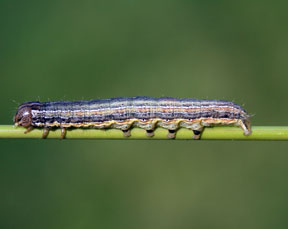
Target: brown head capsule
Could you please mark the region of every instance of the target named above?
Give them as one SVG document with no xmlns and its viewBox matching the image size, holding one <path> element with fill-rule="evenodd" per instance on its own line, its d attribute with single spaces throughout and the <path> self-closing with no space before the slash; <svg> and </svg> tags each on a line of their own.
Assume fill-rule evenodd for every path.
<svg viewBox="0 0 288 229">
<path fill-rule="evenodd" d="M 32 122 L 32 111 L 31 107 L 27 106 L 23 106 L 25 107 L 19 107 L 15 116 L 14 117 L 14 122 L 16 126 L 20 126 L 27 127 L 31 126 Z"/>
<path fill-rule="evenodd" d="M 15 116 L 14 117 L 14 122 L 16 126 L 22 126 L 27 128 L 28 127 L 32 126 L 32 110 L 36 108 L 36 109 L 38 108 L 39 110 L 39 102 L 28 102 L 19 106 Z"/>
</svg>

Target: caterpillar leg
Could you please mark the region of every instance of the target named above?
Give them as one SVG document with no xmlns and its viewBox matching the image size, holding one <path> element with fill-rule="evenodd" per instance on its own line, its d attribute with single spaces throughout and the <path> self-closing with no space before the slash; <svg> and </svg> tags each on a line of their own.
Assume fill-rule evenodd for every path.
<svg viewBox="0 0 288 229">
<path fill-rule="evenodd" d="M 193 130 L 194 135 L 193 138 L 195 140 L 199 140 L 201 136 L 201 132 L 197 130 Z"/>
<path fill-rule="evenodd" d="M 153 137 L 154 135 L 154 130 L 146 130 L 146 136 L 149 137 Z"/>
<path fill-rule="evenodd" d="M 239 119 L 238 124 L 242 129 L 244 131 L 244 135 L 247 136 L 251 134 L 252 133 L 251 129 L 250 122 L 246 120 L 240 120 Z"/>
<path fill-rule="evenodd" d="M 66 136 L 66 132 L 67 132 L 66 128 L 61 128 L 61 134 L 60 139 L 64 139 Z"/>
<path fill-rule="evenodd" d="M 131 135 L 131 130 L 129 129 L 127 130 L 122 130 L 124 138 L 125 137 L 130 137 Z"/>
<path fill-rule="evenodd" d="M 193 137 L 194 140 L 199 140 L 201 136 L 202 130 L 203 132 L 203 127 L 195 129 L 193 129 L 194 136 Z"/>
<path fill-rule="evenodd" d="M 48 128 L 44 128 L 43 130 L 42 139 L 46 139 L 49 133 L 50 129 Z"/>
<path fill-rule="evenodd" d="M 168 137 L 170 139 L 175 139 L 176 135 L 176 130 L 168 130 L 167 138 Z"/>
<path fill-rule="evenodd" d="M 26 134 L 33 130 L 34 129 L 33 126 L 29 126 L 25 131 L 24 134 Z"/>
</svg>

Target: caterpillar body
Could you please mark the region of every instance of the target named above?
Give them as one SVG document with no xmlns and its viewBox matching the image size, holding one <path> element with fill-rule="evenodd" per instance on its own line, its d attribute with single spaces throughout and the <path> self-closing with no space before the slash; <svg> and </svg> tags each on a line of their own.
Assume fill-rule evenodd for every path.
<svg viewBox="0 0 288 229">
<path fill-rule="evenodd" d="M 176 132 L 180 127 L 191 129 L 194 133 L 194 139 L 199 139 L 203 128 L 207 126 L 220 125 L 231 125 L 240 126 L 243 130 L 245 136 L 251 134 L 250 122 L 248 113 L 240 106 L 229 101 L 217 100 L 201 100 L 189 98 L 181 99 L 166 97 L 157 98 L 149 97 L 116 97 L 118 98 L 103 99 L 84 101 L 66 101 L 44 102 L 33 101 L 24 103 L 18 107 L 14 120 L 15 126 L 22 126 L 27 128 L 26 133 L 37 127 L 44 129 L 42 137 L 46 138 L 51 128 L 61 128 L 61 138 L 65 138 L 66 133 L 66 129 L 71 127 L 78 128 L 115 128 L 123 131 L 124 136 L 129 137 L 131 128 L 135 126 L 145 129 L 148 137 L 153 137 L 153 131 L 158 126 L 168 129 L 168 138 L 175 138 Z"/>
</svg>

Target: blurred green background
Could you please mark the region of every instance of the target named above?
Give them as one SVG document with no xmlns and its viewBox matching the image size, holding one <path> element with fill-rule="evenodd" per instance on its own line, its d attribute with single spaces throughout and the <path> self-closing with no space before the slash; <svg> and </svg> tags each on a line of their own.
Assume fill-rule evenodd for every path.
<svg viewBox="0 0 288 229">
<path fill-rule="evenodd" d="M 253 116 L 252 125 L 287 125 L 288 42 L 287 17 L 287 2 L 253 1 L 150 0 L 142 1 L 123 0 L 119 1 L 29 1 L 0 0 L 0 124 L 10 124 L 19 103 L 32 100 L 71 100 L 105 98 L 121 96 L 166 96 L 232 100 L 241 105 Z M 0 140 L 0 228 L 193 228 L 287 228 L 288 195 L 287 173 L 288 151 L 286 142 L 181 141 L 53 140 Z"/>
</svg>

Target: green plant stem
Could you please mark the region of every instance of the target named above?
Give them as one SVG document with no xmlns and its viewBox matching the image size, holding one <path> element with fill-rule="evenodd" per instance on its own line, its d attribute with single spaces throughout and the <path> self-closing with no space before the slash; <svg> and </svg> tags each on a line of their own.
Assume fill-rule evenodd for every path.
<svg viewBox="0 0 288 229">
<path fill-rule="evenodd" d="M 243 132 L 240 128 L 236 127 L 224 127 L 206 127 L 203 132 L 201 136 L 201 140 L 288 140 L 288 126 L 256 126 L 252 127 L 252 134 L 249 136 L 244 136 Z M 80 128 L 67 130 L 66 139 L 136 139 L 158 139 L 168 140 L 167 136 L 168 130 L 161 128 L 157 128 L 154 133 L 155 133 L 155 137 L 147 137 L 145 130 L 138 128 L 133 128 L 130 137 L 123 137 L 122 131 L 114 129 L 107 129 L 103 130 L 99 129 L 83 129 Z M 11 139 L 20 138 L 38 138 L 38 139 L 42 138 L 42 129 L 35 128 L 30 132 L 24 135 L 25 128 L 12 126 L 13 125 L 0 125 L 0 138 L 13 138 Z M 193 131 L 186 129 L 182 128 L 178 130 L 176 137 L 177 140 L 193 140 Z M 61 134 L 59 129 L 51 130 L 47 138 L 54 138 L 59 139 Z"/>
</svg>

